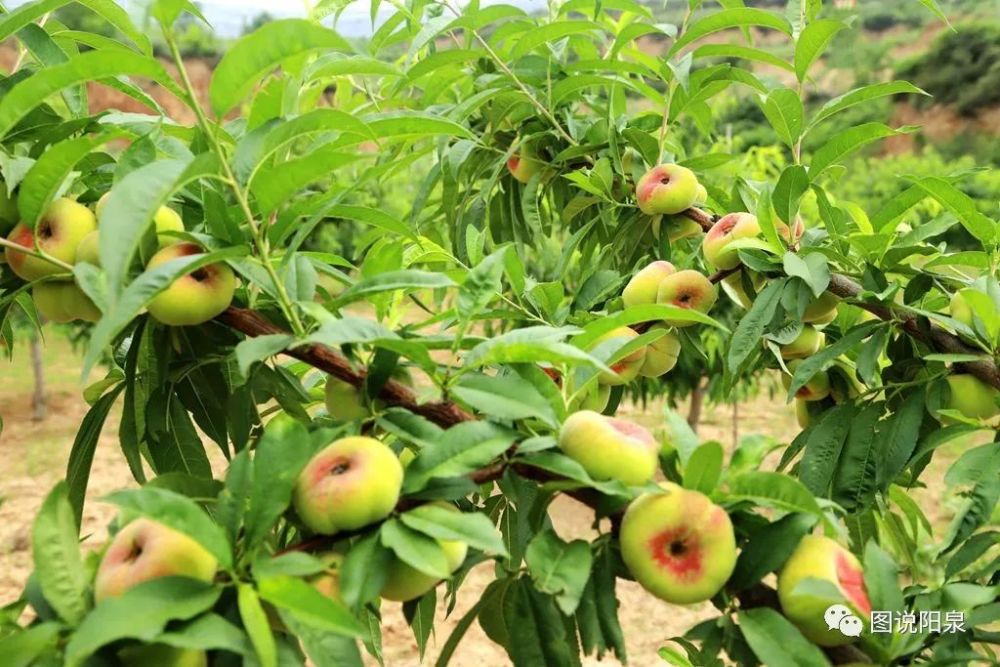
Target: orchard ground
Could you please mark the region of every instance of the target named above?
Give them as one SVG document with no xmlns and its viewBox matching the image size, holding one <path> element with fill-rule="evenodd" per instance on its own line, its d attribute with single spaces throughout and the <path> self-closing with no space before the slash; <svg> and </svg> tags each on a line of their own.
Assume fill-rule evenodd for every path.
<svg viewBox="0 0 1000 667">
<path fill-rule="evenodd" d="M 31 570 L 31 522 L 49 489 L 62 478 L 72 442 L 88 407 L 81 396 L 80 358 L 60 331 L 48 330 L 44 354 L 50 416 L 41 424 L 31 420 L 32 377 L 27 346 L 16 349 L 13 363 L 0 359 L 0 414 L 5 426 L 0 438 L 0 606 L 16 600 Z M 631 582 L 618 581 L 622 624 L 632 665 L 657 665 L 656 650 L 670 638 L 712 614 L 709 603 L 686 608 L 668 605 L 656 599 Z M 98 501 L 104 495 L 120 488 L 136 486 L 118 449 L 116 427 L 118 420 L 114 415 L 107 422 L 96 452 L 81 531 L 86 548 L 98 549 L 107 537 L 106 526 L 116 513 L 112 507 Z M 912 491 L 940 536 L 960 502 L 944 487 L 944 472 L 962 450 L 981 441 L 956 441 L 938 454 L 925 477 L 929 487 Z M 738 430 L 741 436 L 761 432 L 787 443 L 798 431 L 793 406 L 785 403 L 782 396 L 763 395 L 739 406 Z M 459 591 L 457 607 L 449 620 L 444 620 L 441 599 L 436 639 L 431 640 L 424 662 L 430 665 L 457 621 L 478 599 L 492 579 L 492 564 L 486 563 L 473 570 Z M 386 663 L 394 667 L 420 664 L 412 636 L 397 603 L 384 603 L 383 646 Z M 462 666 L 503 665 L 507 660 L 502 648 L 490 642 L 475 623 L 460 645 L 452 664 Z M 565 497 L 558 498 L 551 514 L 556 529 L 564 539 L 591 537 L 592 511 Z M 733 445 L 733 408 L 727 405 L 706 406 L 699 432 L 701 439 L 718 439 L 730 450 Z M 655 429 L 661 425 L 662 403 L 622 406 L 618 414 Z M 224 470 L 225 459 L 218 453 L 213 461 L 218 476 Z M 584 664 L 597 664 L 595 659 L 587 659 Z M 615 664 L 613 657 L 601 664 Z"/>
</svg>

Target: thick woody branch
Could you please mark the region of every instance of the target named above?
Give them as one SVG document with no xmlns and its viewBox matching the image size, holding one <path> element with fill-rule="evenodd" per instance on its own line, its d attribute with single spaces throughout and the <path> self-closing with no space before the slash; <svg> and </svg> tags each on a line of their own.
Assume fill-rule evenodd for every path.
<svg viewBox="0 0 1000 667">
<path fill-rule="evenodd" d="M 453 403 L 445 402 L 418 403 L 414 392 L 406 386 L 393 380 L 388 380 L 378 396 L 389 406 L 405 408 L 445 427 L 475 419 L 472 415 Z M 284 353 L 311 365 L 357 387 L 361 387 L 367 375 L 365 369 L 357 369 L 341 354 L 329 346 L 317 344 L 305 344 L 288 349 Z M 221 322 L 249 336 L 288 334 L 253 310 L 231 307 L 217 318 Z"/>
<path fill-rule="evenodd" d="M 914 338 L 923 342 L 942 353 L 961 354 L 982 354 L 982 352 L 968 346 L 956 336 L 932 323 L 922 327 L 917 317 L 910 313 L 893 311 L 889 306 L 859 302 L 858 306 L 886 321 L 897 321 L 903 330 Z M 962 370 L 975 376 L 986 383 L 1000 389 L 1000 370 L 993 361 L 984 359 L 980 361 L 964 362 L 956 365 Z M 844 275 L 833 274 L 827 291 L 841 298 L 856 298 L 863 292 L 863 287 Z"/>
</svg>

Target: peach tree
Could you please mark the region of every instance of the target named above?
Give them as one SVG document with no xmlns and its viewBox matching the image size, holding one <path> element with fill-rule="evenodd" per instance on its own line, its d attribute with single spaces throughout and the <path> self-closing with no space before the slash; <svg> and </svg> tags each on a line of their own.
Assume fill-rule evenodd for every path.
<svg viewBox="0 0 1000 667">
<path fill-rule="evenodd" d="M 381 610 L 400 601 L 421 655 L 429 645 L 439 602 L 452 612 L 470 569 L 488 562 L 495 577 L 435 648 L 437 665 L 461 655 L 462 637 L 476 621 L 515 665 L 580 665 L 582 655 L 627 657 L 615 591 L 618 579 L 634 579 L 649 593 L 652 612 L 671 619 L 671 606 L 710 602 L 718 613 L 676 637 L 663 636 L 660 657 L 673 665 L 967 664 L 995 658 L 1000 580 L 995 511 L 1000 494 L 999 233 L 995 215 L 962 192 L 963 173 L 915 179 L 879 210 L 866 211 L 837 194 L 846 159 L 878 140 L 916 130 L 869 123 L 842 128 L 813 150 L 807 140 L 853 108 L 887 96 L 924 94 L 906 81 L 873 82 L 817 104 L 809 97 L 827 45 L 851 20 L 819 0 L 790 2 L 785 12 L 689 0 L 667 24 L 634 0 L 569 0 L 532 15 L 513 5 L 441 2 L 371 3 L 372 38 L 351 42 L 332 29 L 345 3 L 317 1 L 308 18 L 272 21 L 233 43 L 200 91 L 177 50 L 178 21 L 204 20 L 188 0 L 153 0 L 132 16 L 108 0 L 76 0 L 113 27 L 117 38 L 66 29 L 53 15 L 63 0 L 34 0 L 0 15 L 0 37 L 17 40 L 17 67 L 0 84 L 3 249 L 0 336 L 14 350 L 13 317 L 84 327 L 87 415 L 71 448 L 64 481 L 50 492 L 32 526 L 35 573 L 0 618 L 0 656 L 11 665 L 348 665 L 382 657 Z M 698 437 L 674 414 L 624 415 L 622 399 L 668 393 L 672 373 L 702 368 L 725 395 L 760 377 L 780 377 L 803 430 L 779 442 L 747 437 L 731 451 Z M 119 509 L 106 546 L 80 549 L 80 529 L 91 466 L 102 430 L 114 432 L 136 484 L 101 499 Z M 716 124 L 716 104 L 734 93 L 755 100 L 779 142 L 780 169 L 751 171 Z M 970 442 L 946 475 L 961 502 L 950 525 L 934 527 L 912 497 L 939 447 Z M 592 539 L 565 540 L 548 513 L 556 496 L 568 495 L 594 516 Z M 89 111 L 94 85 L 114 88 L 142 111 Z M 933 613 L 963 620 L 943 628 L 907 622 Z M 934 239 L 951 229 L 968 241 L 960 251 Z M 172 62 L 154 58 L 150 34 L 160 35 Z M 184 107 L 175 119 L 160 105 L 170 96 Z M 889 613 L 889 626 L 872 627 L 875 611 Z"/>
</svg>

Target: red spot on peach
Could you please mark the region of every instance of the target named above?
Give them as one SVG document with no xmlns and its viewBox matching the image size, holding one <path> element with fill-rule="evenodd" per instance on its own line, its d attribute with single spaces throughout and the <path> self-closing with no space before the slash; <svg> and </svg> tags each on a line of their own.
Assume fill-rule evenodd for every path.
<svg viewBox="0 0 1000 667">
<path fill-rule="evenodd" d="M 654 561 L 663 568 L 670 571 L 682 582 L 694 580 L 701 576 L 702 568 L 702 551 L 696 539 L 683 529 L 668 529 L 653 536 L 648 543 Z"/>
<path fill-rule="evenodd" d="M 312 483 L 318 484 L 328 477 L 341 475 L 352 469 L 350 457 L 340 456 L 323 462 L 315 467 L 312 472 Z"/>
<path fill-rule="evenodd" d="M 15 232 L 10 238 L 11 242 L 15 243 L 24 247 L 30 248 L 34 245 L 32 232 L 27 226 L 19 226 Z"/>
<path fill-rule="evenodd" d="M 517 156 L 511 156 L 507 161 L 507 167 L 511 172 L 515 171 L 518 167 L 521 159 Z"/>
<path fill-rule="evenodd" d="M 868 616 L 872 609 L 866 590 L 862 571 L 854 565 L 844 552 L 838 552 L 836 558 L 836 569 L 838 581 L 847 598 L 864 616 Z"/>
<path fill-rule="evenodd" d="M 647 429 L 635 423 L 620 419 L 613 418 L 609 418 L 608 422 L 615 430 L 629 438 L 640 441 L 646 444 L 654 444 L 655 440 Z"/>
</svg>

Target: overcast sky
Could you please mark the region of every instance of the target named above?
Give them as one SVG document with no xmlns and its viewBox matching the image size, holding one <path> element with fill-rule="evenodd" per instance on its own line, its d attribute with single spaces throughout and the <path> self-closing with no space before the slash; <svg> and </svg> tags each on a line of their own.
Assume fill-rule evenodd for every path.
<svg viewBox="0 0 1000 667">
<path fill-rule="evenodd" d="M 265 11 L 279 18 L 304 16 L 306 11 L 302 0 L 195 0 L 202 8 L 204 14 L 220 36 L 233 37 L 240 34 L 244 24 L 260 13 Z M 352 3 L 342 14 L 338 24 L 339 33 L 349 37 L 367 36 L 371 34 L 371 24 L 369 15 L 370 5 L 369 0 L 359 0 Z M 527 8 L 544 5 L 544 0 L 504 0 L 508 3 Z M 23 4 L 26 0 L 9 0 L 6 4 L 11 8 Z M 386 18 L 391 12 L 392 8 L 389 6 L 379 14 Z M 130 0 L 115 0 L 120 4 L 128 6 Z M 492 4 L 491 0 L 486 0 L 482 4 Z"/>
</svg>

